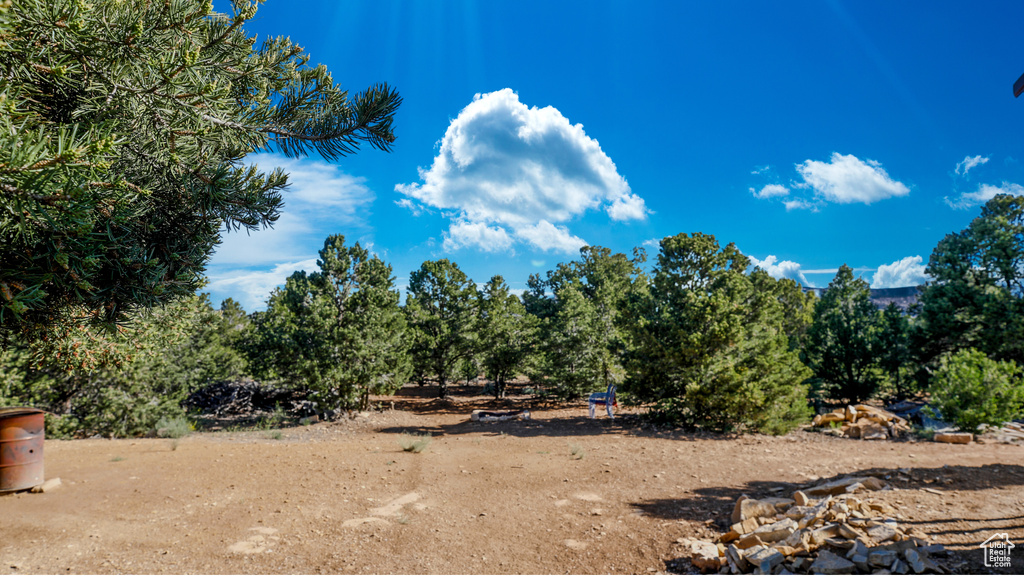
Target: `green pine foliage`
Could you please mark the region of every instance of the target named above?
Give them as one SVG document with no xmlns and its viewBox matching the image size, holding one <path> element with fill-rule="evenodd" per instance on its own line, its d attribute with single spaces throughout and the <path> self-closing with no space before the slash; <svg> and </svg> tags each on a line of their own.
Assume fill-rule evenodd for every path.
<svg viewBox="0 0 1024 576">
<path fill-rule="evenodd" d="M 255 316 L 255 341 L 250 348 L 262 375 L 279 378 L 289 386 L 311 394 L 323 409 L 367 409 L 370 394 L 391 394 L 407 381 L 410 370 L 405 319 L 398 304 L 400 295 L 394 286 L 391 267 L 358 244 L 346 246 L 342 235 L 332 235 L 326 239 L 318 261 L 320 271 L 309 274 L 300 270 L 288 278 L 284 288 L 275 289 L 269 299 L 267 311 Z"/>
<path fill-rule="evenodd" d="M 110 327 L 129 318 L 133 309 L 151 307 L 194 292 L 201 284 L 203 269 L 223 230 L 260 229 L 278 219 L 287 178 L 281 171 L 265 172 L 243 160 L 250 152 L 273 149 L 294 157 L 315 152 L 330 160 L 355 152 L 362 143 L 387 151 L 393 143 L 392 118 L 401 101 L 395 90 L 380 84 L 350 98 L 323 66 L 308 66 L 308 56 L 286 38 L 269 38 L 258 44 L 243 26 L 256 15 L 257 3 L 233 0 L 230 14 L 213 13 L 211 1 L 175 0 L 152 2 L 109 0 L 17 0 L 0 11 L 0 308 L 0 336 L 34 340 L 74 339 L 76 330 L 91 323 Z"/>
<path fill-rule="evenodd" d="M 713 236 L 698 233 L 691 235 L 681 234 L 663 239 L 649 294 L 638 295 L 633 303 L 635 350 L 631 357 L 628 388 L 638 399 L 653 403 L 655 416 L 680 424 L 722 431 L 755 431 L 775 434 L 787 432 L 808 419 L 810 412 L 804 380 L 811 375 L 790 346 L 790 332 L 799 333 L 792 323 L 787 327 L 788 302 L 781 296 L 787 291 L 761 270 L 748 275 L 749 260 L 731 243 L 722 249 Z"/>
<path fill-rule="evenodd" d="M 414 372 L 421 375 L 432 374 L 437 377 L 439 398 L 447 398 L 448 384 L 456 374 L 460 362 L 476 355 L 479 346 L 476 328 L 478 315 L 479 295 L 476 286 L 456 264 L 446 259 L 427 261 L 410 275 L 406 305 L 406 314 L 411 332 Z"/>
<path fill-rule="evenodd" d="M 996 359 L 1024 363 L 1024 196 L 1012 196 L 1003 194 L 989 200 L 968 227 L 960 232 L 948 234 L 934 249 L 926 271 L 934 278 L 921 295 L 920 332 L 916 337 L 922 362 L 931 362 L 945 354 L 968 348 L 975 348 Z"/>
<path fill-rule="evenodd" d="M 931 405 L 941 413 L 942 418 L 953 423 L 962 431 L 975 433 L 982 424 L 997 426 L 1024 414 L 1024 373 L 1013 361 L 996 361 L 989 358 L 982 352 L 974 349 L 967 349 L 943 357 L 930 386 Z"/>
<path fill-rule="evenodd" d="M 883 375 L 878 365 L 879 348 L 877 338 L 880 327 L 880 317 L 870 298 L 870 288 L 866 281 L 854 277 L 852 269 L 843 264 L 814 308 L 813 321 L 807 331 L 807 342 L 804 352 L 807 364 L 813 370 L 818 394 L 847 404 L 861 402 L 873 396 L 881 383 Z"/>
<path fill-rule="evenodd" d="M 210 310 L 205 298 L 192 296 L 178 299 L 133 318 L 130 325 L 116 333 L 102 335 L 104 347 L 112 349 L 122 361 L 93 369 L 66 371 L 60 358 L 51 362 L 39 357 L 28 346 L 13 342 L 0 356 L 0 405 L 30 405 L 48 411 L 47 434 L 53 437 L 102 435 L 112 437 L 135 436 L 152 432 L 161 419 L 184 418 L 181 404 L 193 384 L 200 382 L 204 370 L 197 367 L 202 348 L 193 348 L 195 335 L 202 332 L 201 323 Z M 76 340 L 71 347 L 71 355 L 83 356 L 95 343 Z"/>
<path fill-rule="evenodd" d="M 627 301 L 636 290 L 645 290 L 647 281 L 640 268 L 647 256 L 638 249 L 632 258 L 600 246 L 587 246 L 580 249 L 580 259 L 557 265 L 555 270 L 548 272 L 545 281 L 536 275 L 531 276 L 524 299 L 527 311 L 540 320 L 541 344 L 534 371 L 536 379 L 549 385 L 557 396 L 568 399 L 577 398 L 591 391 L 606 389 L 609 384 L 622 382 L 625 376 L 624 362 L 628 349 L 628 326 L 632 320 L 626 313 Z"/>
<path fill-rule="evenodd" d="M 911 340 L 911 326 L 909 317 L 892 301 L 882 312 L 876 337 L 877 363 L 886 375 L 892 397 L 898 400 L 907 399 L 919 390 L 912 375 L 913 371 Z"/>
<path fill-rule="evenodd" d="M 492 277 L 483 290 L 481 295 L 478 331 L 480 343 L 480 353 L 487 376 L 494 381 L 494 394 L 497 399 L 505 396 L 508 381 L 512 379 L 520 372 L 525 370 L 535 350 L 537 331 L 537 319 L 527 313 L 525 307 L 516 295 L 509 292 L 509 288 L 501 275 Z"/>
</svg>

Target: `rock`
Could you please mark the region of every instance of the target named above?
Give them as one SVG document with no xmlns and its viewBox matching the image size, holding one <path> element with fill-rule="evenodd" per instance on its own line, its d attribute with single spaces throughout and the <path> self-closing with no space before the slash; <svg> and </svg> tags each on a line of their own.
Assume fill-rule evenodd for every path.
<svg viewBox="0 0 1024 576">
<path fill-rule="evenodd" d="M 828 575 L 835 574 L 853 574 L 856 568 L 853 562 L 840 557 L 826 550 L 820 552 L 818 556 L 810 566 L 809 571 L 816 574 L 824 574 Z"/>
<path fill-rule="evenodd" d="M 812 422 L 813 426 L 826 426 L 834 422 L 841 422 L 845 421 L 845 414 L 841 411 L 837 411 L 816 416 Z"/>
<path fill-rule="evenodd" d="M 789 508 L 785 511 L 784 516 L 796 520 L 798 520 L 814 512 L 814 508 L 809 506 L 803 506 L 797 505 Z"/>
<path fill-rule="evenodd" d="M 693 565 L 703 572 L 718 571 L 721 567 L 721 561 L 719 555 L 718 547 L 714 544 L 710 542 L 699 540 L 689 540 L 688 545 Z"/>
<path fill-rule="evenodd" d="M 787 538 L 797 530 L 797 524 L 792 518 L 786 518 L 777 522 L 760 527 L 753 532 L 753 535 L 758 537 L 764 542 L 770 543 L 779 541 Z"/>
<path fill-rule="evenodd" d="M 758 500 L 761 502 L 774 505 L 777 511 L 784 511 L 794 505 L 795 501 L 789 498 L 775 497 L 769 497 Z"/>
<path fill-rule="evenodd" d="M 732 516 L 732 523 L 738 523 L 751 518 L 764 517 L 773 517 L 777 512 L 776 507 L 771 502 L 763 502 L 753 499 L 741 497 L 736 504 Z"/>
<path fill-rule="evenodd" d="M 901 560 L 897 558 L 890 567 L 890 571 L 895 574 L 905 574 L 910 570 L 906 563 Z"/>
<path fill-rule="evenodd" d="M 764 544 L 764 543 L 757 534 L 748 534 L 735 542 L 734 545 L 737 549 L 744 550 Z"/>
<path fill-rule="evenodd" d="M 730 529 L 730 531 L 724 533 L 718 538 L 718 542 L 723 543 L 727 543 L 736 540 L 741 536 L 736 530 Z"/>
<path fill-rule="evenodd" d="M 861 424 L 861 439 L 866 440 L 884 440 L 889 438 L 888 430 L 882 425 L 872 422 Z"/>
<path fill-rule="evenodd" d="M 60 478 L 52 478 L 47 480 L 41 484 L 31 488 L 30 493 L 44 493 L 51 492 L 57 489 L 61 486 L 61 482 Z"/>
<path fill-rule="evenodd" d="M 730 566 L 738 572 L 745 572 L 749 565 L 744 558 L 740 550 L 735 545 L 731 545 L 726 548 L 725 557 Z"/>
<path fill-rule="evenodd" d="M 797 506 L 805 507 L 812 505 L 811 501 L 806 494 L 802 491 L 797 491 L 793 493 L 793 498 Z"/>
<path fill-rule="evenodd" d="M 835 481 L 829 482 L 812 487 L 803 491 L 809 496 L 820 497 L 845 493 L 848 486 L 861 482 L 866 479 L 862 477 L 847 477 Z"/>
<path fill-rule="evenodd" d="M 876 491 L 881 490 L 886 487 L 886 483 L 882 480 L 875 477 L 866 477 L 868 478 L 861 479 L 860 483 L 867 489 L 872 491 Z"/>
<path fill-rule="evenodd" d="M 947 555 L 947 552 L 943 544 L 932 544 L 927 546 L 919 548 L 919 551 L 929 555 L 934 556 L 943 557 Z"/>
<path fill-rule="evenodd" d="M 867 556 L 859 554 L 853 556 L 850 560 L 861 572 L 867 572 L 871 570 L 870 566 L 868 562 Z"/>
<path fill-rule="evenodd" d="M 847 553 L 847 558 L 850 559 L 854 556 L 860 555 L 865 557 L 865 561 L 867 561 L 868 549 L 861 539 L 856 539 L 853 546 Z"/>
<path fill-rule="evenodd" d="M 764 574 L 770 573 L 774 567 L 780 564 L 784 561 L 785 557 L 775 549 L 769 548 L 762 548 L 753 553 L 748 553 L 745 557 L 746 561 L 758 569 Z"/>
<path fill-rule="evenodd" d="M 795 572 L 804 572 L 807 568 L 814 561 L 810 558 L 806 557 L 799 557 L 793 559 L 790 563 L 791 570 Z"/>
<path fill-rule="evenodd" d="M 808 533 L 809 541 L 816 546 L 820 546 L 829 538 L 835 537 L 838 532 L 838 526 L 835 524 L 830 524 L 814 530 Z"/>
<path fill-rule="evenodd" d="M 913 549 L 904 550 L 904 558 L 911 569 L 916 574 L 921 574 L 925 572 L 926 568 L 922 561 L 919 553 Z"/>
<path fill-rule="evenodd" d="M 861 536 L 861 534 L 856 530 L 849 525 L 844 523 L 845 524 L 840 524 L 838 529 L 839 535 L 845 538 L 853 540 Z"/>
<path fill-rule="evenodd" d="M 855 423 L 858 417 L 858 411 L 852 406 L 848 405 L 845 409 L 845 420 L 852 423 Z"/>
<path fill-rule="evenodd" d="M 740 535 L 751 533 L 761 525 L 756 518 L 749 518 L 741 522 L 736 523 L 731 526 L 731 530 Z"/>
<path fill-rule="evenodd" d="M 869 551 L 867 558 L 869 563 L 873 566 L 888 568 L 898 559 L 896 553 L 890 550 L 881 550 L 873 549 Z"/>
<path fill-rule="evenodd" d="M 876 542 L 881 543 L 896 539 L 897 535 L 897 530 L 893 527 L 883 523 L 881 523 L 868 529 L 866 535 Z"/>
<path fill-rule="evenodd" d="M 944 433 L 937 433 L 933 436 L 933 440 L 937 442 L 960 444 L 969 444 L 973 438 L 972 434 L 964 432 L 948 432 Z"/>
</svg>

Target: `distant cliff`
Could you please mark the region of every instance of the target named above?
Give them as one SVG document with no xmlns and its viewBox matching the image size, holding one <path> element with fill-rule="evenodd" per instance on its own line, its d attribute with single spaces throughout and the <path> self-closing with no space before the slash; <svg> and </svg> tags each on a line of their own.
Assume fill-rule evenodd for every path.
<svg viewBox="0 0 1024 576">
<path fill-rule="evenodd" d="M 886 308 L 889 303 L 894 303 L 905 312 L 912 306 L 917 303 L 921 293 L 922 286 L 912 286 L 909 287 L 870 289 L 870 298 L 877 308 L 882 309 Z M 820 298 L 825 289 L 823 288 L 808 288 L 804 287 L 804 292 L 813 292 Z"/>
</svg>

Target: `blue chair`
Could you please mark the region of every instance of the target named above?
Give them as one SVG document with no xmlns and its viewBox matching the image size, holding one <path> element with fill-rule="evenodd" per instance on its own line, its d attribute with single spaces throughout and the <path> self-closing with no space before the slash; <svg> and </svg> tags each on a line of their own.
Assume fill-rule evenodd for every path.
<svg viewBox="0 0 1024 576">
<path fill-rule="evenodd" d="M 595 418 L 595 406 L 605 406 L 608 417 L 614 419 L 613 410 L 613 406 L 617 406 L 616 395 L 616 385 L 610 384 L 606 392 L 596 392 L 591 394 L 588 399 L 589 415 L 591 419 Z"/>
</svg>

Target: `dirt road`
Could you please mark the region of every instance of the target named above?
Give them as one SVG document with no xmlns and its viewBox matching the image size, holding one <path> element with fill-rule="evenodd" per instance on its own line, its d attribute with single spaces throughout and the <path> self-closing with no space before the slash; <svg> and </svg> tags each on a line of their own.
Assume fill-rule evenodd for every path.
<svg viewBox="0 0 1024 576">
<path fill-rule="evenodd" d="M 995 532 L 1009 532 L 1011 540 L 1024 545 L 1024 447 L 1001 445 L 944 445 L 927 442 L 865 442 L 800 431 L 784 437 L 691 435 L 642 429 L 625 422 L 586 418 L 586 406 L 533 408 L 533 420 L 495 423 L 469 422 L 472 408 L 500 406 L 483 398 L 466 396 L 442 403 L 408 387 L 393 408 L 348 421 L 287 428 L 279 434 L 263 431 L 198 433 L 175 444 L 165 439 L 46 441 L 46 477 L 60 477 L 64 485 L 53 493 L 0 495 L 0 571 L 10 573 L 650 573 L 685 568 L 677 538 L 715 535 L 723 528 L 738 495 L 765 496 L 770 489 L 840 474 L 910 468 L 912 480 L 883 495 L 914 525 L 955 551 L 949 565 L 960 572 L 985 572 L 978 545 Z M 423 453 L 403 452 L 398 441 L 409 432 L 434 434 Z M 1012 571 L 1024 573 L 1024 546 L 1019 546 Z"/>
</svg>

